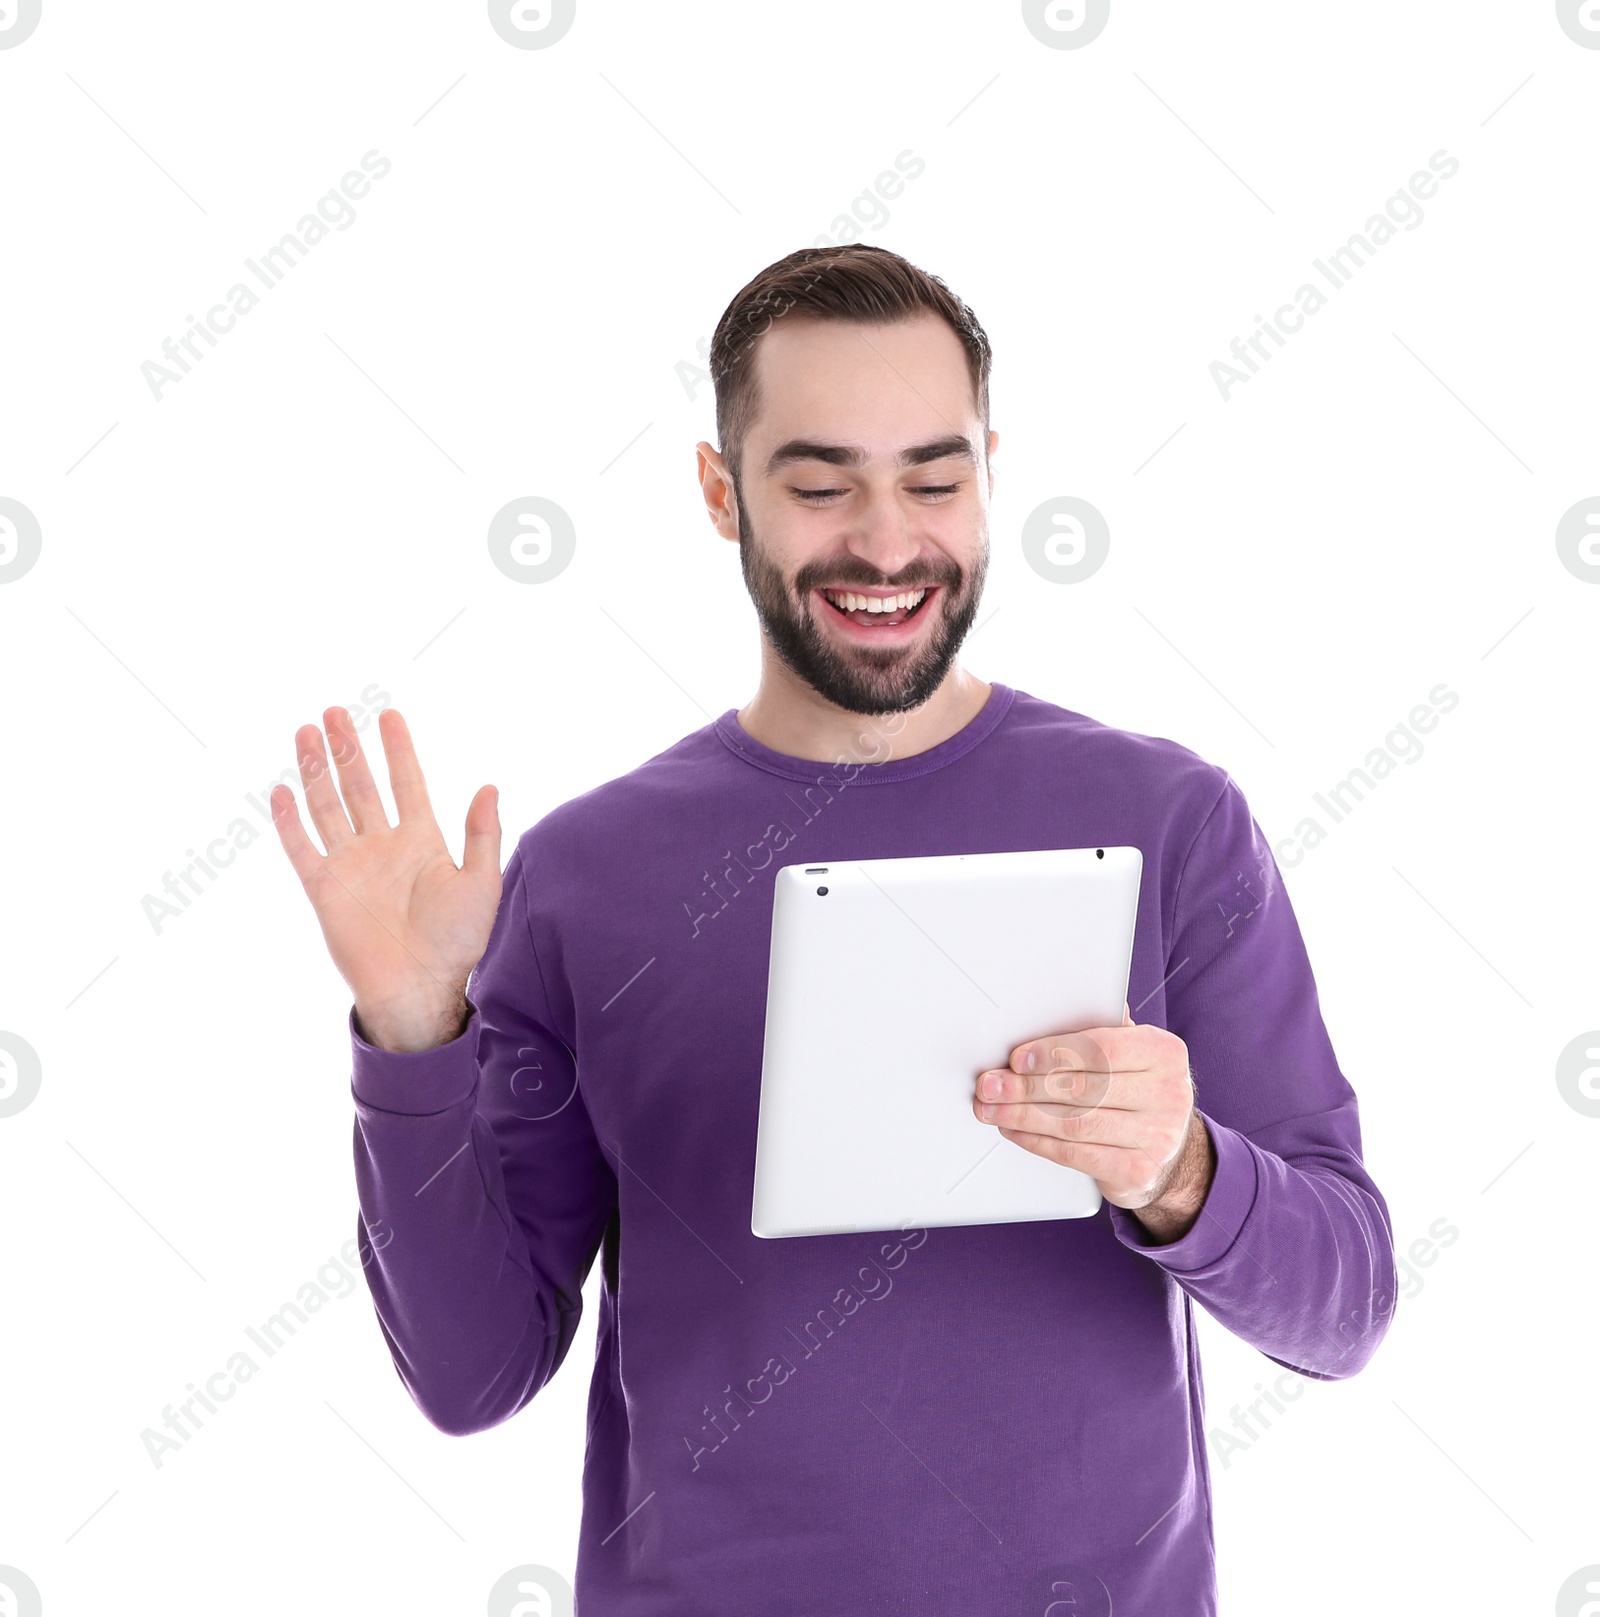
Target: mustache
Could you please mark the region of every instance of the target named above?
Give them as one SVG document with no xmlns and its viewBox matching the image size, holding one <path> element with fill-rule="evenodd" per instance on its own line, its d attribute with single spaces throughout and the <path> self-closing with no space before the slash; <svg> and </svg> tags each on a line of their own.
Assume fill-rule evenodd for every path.
<svg viewBox="0 0 1600 1617">
<path fill-rule="evenodd" d="M 796 586 L 799 593 L 809 594 L 811 590 L 824 587 L 842 589 L 858 586 L 863 588 L 898 592 L 935 587 L 954 589 L 959 583 L 962 575 L 903 579 L 889 579 L 855 576 L 830 572 L 797 577 Z"/>
</svg>

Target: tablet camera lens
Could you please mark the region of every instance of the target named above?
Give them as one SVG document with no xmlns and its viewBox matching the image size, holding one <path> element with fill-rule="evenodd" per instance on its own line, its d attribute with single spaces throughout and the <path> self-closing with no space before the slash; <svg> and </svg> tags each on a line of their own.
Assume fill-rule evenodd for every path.
<svg viewBox="0 0 1600 1617">
<path fill-rule="evenodd" d="M 1104 858 L 1104 849 L 1097 849 L 1096 852 L 1097 858 L 1102 859 Z"/>
<path fill-rule="evenodd" d="M 817 889 L 818 896 L 826 896 L 829 890 L 827 886 L 819 886 Z"/>
</svg>

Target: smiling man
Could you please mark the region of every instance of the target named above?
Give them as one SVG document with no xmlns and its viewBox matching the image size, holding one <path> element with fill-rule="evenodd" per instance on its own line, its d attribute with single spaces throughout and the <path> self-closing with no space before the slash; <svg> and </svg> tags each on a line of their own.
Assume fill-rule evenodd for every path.
<svg viewBox="0 0 1600 1617">
<path fill-rule="evenodd" d="M 350 989 L 356 1169 L 363 1267 L 397 1372 L 420 1409 L 444 1432 L 481 1432 L 521 1410 L 558 1371 L 575 1337 L 586 1277 L 599 1256 L 597 1355 L 588 1397 L 577 1590 L 582 1617 L 699 1617 L 907 1611 L 1202 1617 L 1217 1606 L 1195 1303 L 1279 1365 L 1315 1379 L 1345 1378 L 1366 1364 L 1389 1326 L 1397 1280 L 1387 1206 L 1362 1163 L 1356 1098 L 1332 1050 L 1299 926 L 1259 827 L 1233 778 L 1174 741 L 1116 729 L 958 666 L 982 599 L 997 435 L 988 428 L 990 347 L 972 312 L 936 278 L 882 248 L 850 246 L 795 252 L 757 275 L 724 312 L 711 349 L 721 447 L 697 446 L 701 495 L 716 531 L 735 544 L 763 637 L 757 694 L 636 768 L 558 807 L 521 835 L 502 875 L 495 789 L 473 797 L 460 867 L 445 849 L 403 719 L 379 716 L 399 823 L 391 827 L 347 713 L 325 711 L 342 803 L 316 726 L 296 732 L 307 804 L 327 853 L 306 835 L 288 787 L 272 792 L 279 835 Z M 1101 845 L 1137 845 L 1145 870 L 1124 1024 L 1020 1045 L 1005 1072 L 974 1074 L 973 1109 L 1015 1148 L 1091 1174 L 1106 1200 L 1096 1217 L 761 1241 L 749 1228 L 774 871 L 784 863 Z"/>
</svg>

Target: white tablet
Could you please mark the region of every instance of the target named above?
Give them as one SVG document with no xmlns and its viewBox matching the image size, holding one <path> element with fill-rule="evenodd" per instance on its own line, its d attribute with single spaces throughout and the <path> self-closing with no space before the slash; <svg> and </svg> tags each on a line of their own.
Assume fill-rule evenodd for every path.
<svg viewBox="0 0 1600 1617">
<path fill-rule="evenodd" d="M 973 1114 L 978 1073 L 1007 1066 L 1012 1048 L 1031 1038 L 1123 1024 L 1142 864 L 1136 847 L 1103 847 L 827 862 L 786 866 L 776 872 L 751 1228 L 761 1238 L 1082 1217 L 1099 1211 L 1101 1197 L 1093 1178 L 1024 1150 Z"/>
</svg>

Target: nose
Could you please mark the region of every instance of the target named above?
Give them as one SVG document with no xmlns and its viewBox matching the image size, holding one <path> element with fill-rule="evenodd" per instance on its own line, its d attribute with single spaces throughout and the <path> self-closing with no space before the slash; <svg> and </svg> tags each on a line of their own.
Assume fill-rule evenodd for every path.
<svg viewBox="0 0 1600 1617">
<path fill-rule="evenodd" d="M 905 513 L 893 499 L 867 499 L 858 522 L 845 541 L 847 550 L 878 570 L 883 577 L 892 580 L 912 564 L 923 548 Z"/>
</svg>

